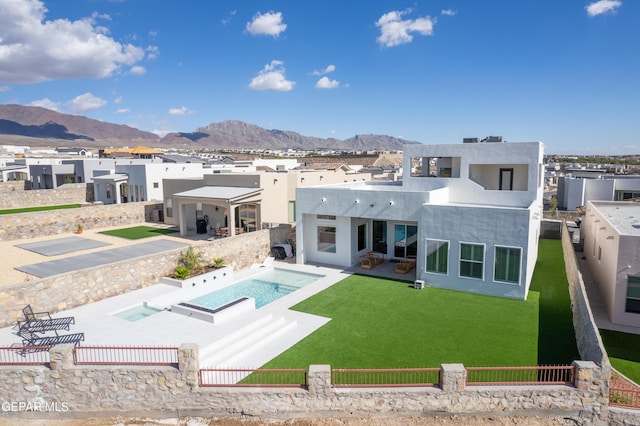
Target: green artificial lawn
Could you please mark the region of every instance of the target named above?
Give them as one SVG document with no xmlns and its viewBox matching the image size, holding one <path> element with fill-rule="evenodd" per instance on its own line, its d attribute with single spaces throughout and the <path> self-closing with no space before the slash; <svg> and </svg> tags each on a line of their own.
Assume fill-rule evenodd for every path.
<svg viewBox="0 0 640 426">
<path fill-rule="evenodd" d="M 119 229 L 107 231 L 102 231 L 99 233 L 130 239 L 139 239 L 157 236 L 177 232 L 175 229 L 159 228 L 147 226 L 137 226 L 133 227 Z"/>
<path fill-rule="evenodd" d="M 263 368 L 306 368 L 312 364 L 328 364 L 335 368 L 377 368 L 438 367 L 443 363 L 461 363 L 467 366 L 505 366 L 549 364 L 567 364 L 578 358 L 571 318 L 567 287 L 560 241 L 543 241 L 540 246 L 539 269 L 551 268 L 546 272 L 536 271 L 534 281 L 542 295 L 538 291 L 530 290 L 527 301 L 508 299 L 427 287 L 423 290 L 415 290 L 410 283 L 386 279 L 353 275 L 297 305 L 292 309 L 331 318 L 331 321 L 267 364 Z M 539 313 L 548 317 L 539 319 Z M 550 280 L 548 274 L 557 278 Z"/>
<path fill-rule="evenodd" d="M 541 239 L 539 243 L 538 258 L 530 289 L 540 293 L 539 337 L 538 344 L 538 364 L 543 365 L 569 364 L 574 360 L 580 359 L 575 338 L 575 332 L 573 327 L 571 305 L 561 240 Z"/>
<path fill-rule="evenodd" d="M 640 383 L 640 335 L 626 333 L 600 329 L 599 331 L 612 366 L 624 375 L 637 383 Z"/>
<path fill-rule="evenodd" d="M 32 207 L 13 209 L 8 209 L 0 210 L 0 214 L 11 214 L 31 212 L 44 211 L 53 210 L 66 209 L 79 208 L 81 204 L 69 204 L 67 205 L 45 206 L 36 207 Z"/>
</svg>

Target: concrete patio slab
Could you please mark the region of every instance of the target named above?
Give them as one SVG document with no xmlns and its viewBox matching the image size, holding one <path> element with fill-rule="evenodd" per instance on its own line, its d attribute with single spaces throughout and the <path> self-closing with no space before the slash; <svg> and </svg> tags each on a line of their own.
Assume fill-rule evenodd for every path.
<svg viewBox="0 0 640 426">
<path fill-rule="evenodd" d="M 163 239 L 157 239 L 148 242 L 107 250 L 55 260 L 28 265 L 19 266 L 15 268 L 29 274 L 40 278 L 57 275 L 81 269 L 90 268 L 120 261 L 176 249 L 185 248 L 189 245 L 185 243 Z"/>
<path fill-rule="evenodd" d="M 63 238 L 15 245 L 17 247 L 46 256 L 54 256 L 97 248 L 110 245 L 111 244 L 103 242 L 81 237 L 74 236 Z"/>
</svg>

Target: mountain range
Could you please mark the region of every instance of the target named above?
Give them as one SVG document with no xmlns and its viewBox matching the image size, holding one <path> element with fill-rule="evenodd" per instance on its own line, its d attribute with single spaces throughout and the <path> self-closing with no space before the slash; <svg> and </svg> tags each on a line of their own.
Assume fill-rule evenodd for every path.
<svg viewBox="0 0 640 426">
<path fill-rule="evenodd" d="M 185 147 L 203 149 L 281 149 L 285 148 L 304 149 L 315 149 L 324 148 L 342 150 L 402 150 L 403 144 L 414 144 L 419 143 L 389 136 L 368 134 L 354 136 L 345 140 L 305 136 L 292 131 L 272 129 L 268 130 L 255 125 L 235 120 L 213 123 L 189 133 L 170 133 L 162 138 L 153 133 L 142 131 L 129 126 L 109 123 L 81 116 L 65 114 L 44 108 L 11 104 L 0 106 L 0 143 L 40 146 L 81 146 L 86 148 L 110 146 L 128 146 L 140 144 L 158 147 Z"/>
</svg>

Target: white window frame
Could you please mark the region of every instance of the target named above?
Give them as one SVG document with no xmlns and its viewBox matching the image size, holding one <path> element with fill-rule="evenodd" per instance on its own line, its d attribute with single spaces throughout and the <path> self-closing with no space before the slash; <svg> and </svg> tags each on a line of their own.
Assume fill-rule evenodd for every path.
<svg viewBox="0 0 640 426">
<path fill-rule="evenodd" d="M 428 250 L 428 245 L 430 241 L 446 243 L 447 245 L 446 256 L 447 254 L 446 268 L 446 272 L 433 271 L 427 270 L 428 264 L 428 259 L 429 253 L 425 253 L 425 273 L 435 274 L 442 275 L 449 275 L 450 261 L 451 257 L 450 254 L 451 248 L 451 244 L 449 240 L 436 239 L 432 238 L 425 238 L 425 252 L 429 251 Z"/>
<path fill-rule="evenodd" d="M 522 273 L 523 251 L 522 247 L 511 246 L 501 245 L 495 245 L 494 250 L 493 281 L 497 283 L 510 285 L 514 285 L 519 286 L 521 281 Z M 495 272 L 496 265 L 497 259 L 497 249 L 499 248 L 516 249 L 520 251 L 520 256 L 518 268 L 518 278 L 516 282 L 511 281 L 497 280 Z"/>
<path fill-rule="evenodd" d="M 461 241 L 459 242 L 458 261 L 458 277 L 461 278 L 484 281 L 485 274 L 486 254 L 486 244 L 482 243 L 472 242 L 465 242 Z M 461 275 L 461 263 L 463 260 L 461 255 L 462 249 L 462 245 L 466 245 L 481 246 L 483 255 L 482 266 L 482 277 L 465 276 Z M 472 260 L 465 260 L 464 261 L 470 262 L 479 263 L 479 262 Z"/>
</svg>

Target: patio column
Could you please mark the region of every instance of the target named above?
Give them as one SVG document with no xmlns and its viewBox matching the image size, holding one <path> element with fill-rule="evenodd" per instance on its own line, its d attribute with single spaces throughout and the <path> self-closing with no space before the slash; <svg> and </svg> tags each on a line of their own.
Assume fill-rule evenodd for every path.
<svg viewBox="0 0 640 426">
<path fill-rule="evenodd" d="M 178 205 L 176 211 L 180 212 L 179 213 L 179 224 L 180 236 L 184 238 L 187 234 L 186 211 L 186 204 L 184 203 L 179 199 L 178 200 Z"/>
<path fill-rule="evenodd" d="M 228 222 L 229 236 L 231 237 L 235 236 L 235 226 L 236 228 L 235 219 L 235 212 L 236 207 L 231 205 L 231 203 L 228 203 Z"/>
</svg>

